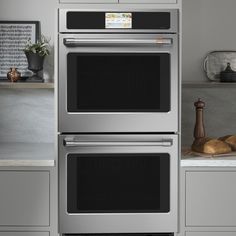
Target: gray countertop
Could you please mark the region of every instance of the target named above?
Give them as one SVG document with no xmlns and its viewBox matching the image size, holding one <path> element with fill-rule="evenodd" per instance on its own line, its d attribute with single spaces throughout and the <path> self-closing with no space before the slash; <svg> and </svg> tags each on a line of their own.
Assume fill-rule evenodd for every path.
<svg viewBox="0 0 236 236">
<path fill-rule="evenodd" d="M 54 166 L 55 164 L 55 147 L 53 143 L 0 143 L 0 167 L 3 166 Z"/>
<path fill-rule="evenodd" d="M 231 155 L 233 156 L 226 156 L 208 157 L 198 157 L 186 156 L 182 156 L 181 163 L 181 167 L 236 167 L 236 155 Z"/>
<path fill-rule="evenodd" d="M 46 167 L 55 166 L 55 145 L 52 143 L 0 143 L 0 167 L 3 166 L 44 166 Z M 181 167 L 236 167 L 236 155 L 234 152 L 232 155 L 228 155 L 224 156 L 225 155 L 214 157 L 199 157 L 188 155 L 182 155 L 181 163 Z"/>
<path fill-rule="evenodd" d="M 236 167 L 236 152 L 234 152 L 223 154 L 214 155 L 208 154 L 198 153 L 193 151 L 188 147 L 183 147 L 182 150 L 181 166 L 184 167 Z"/>
</svg>

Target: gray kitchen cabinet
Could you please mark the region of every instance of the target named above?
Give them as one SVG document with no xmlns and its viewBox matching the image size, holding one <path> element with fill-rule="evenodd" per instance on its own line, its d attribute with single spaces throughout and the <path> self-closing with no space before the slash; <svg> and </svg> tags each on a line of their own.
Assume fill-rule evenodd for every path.
<svg viewBox="0 0 236 236">
<path fill-rule="evenodd" d="M 118 3 L 118 0 L 59 0 L 60 3 L 90 3 L 88 4 L 92 3 L 96 4 L 97 3 L 102 3 L 107 4 L 114 3 Z"/>
<path fill-rule="evenodd" d="M 0 226 L 9 226 L 13 227 L 26 226 L 49 226 L 50 208 L 50 188 L 49 190 L 50 182 L 50 171 L 12 171 L 8 170 L 6 171 L 0 171 Z M 49 234 L 45 233 L 33 233 L 29 235 L 36 236 L 45 236 Z M 1 232 L 0 236 L 13 235 L 8 232 Z M 14 235 L 21 235 L 21 233 L 15 233 Z"/>
<path fill-rule="evenodd" d="M 50 235 L 49 232 L 0 232 L 0 236 L 48 236 Z"/>
<path fill-rule="evenodd" d="M 186 236 L 235 236 L 236 234 L 236 232 L 186 232 Z"/>
<path fill-rule="evenodd" d="M 177 4 L 178 1 L 181 1 L 179 0 L 59 0 L 60 3 L 95 3 L 93 4 L 100 3 L 106 4 L 113 3 L 123 3 L 134 4 L 138 3 L 147 4 L 151 3 L 154 4 Z"/>
<path fill-rule="evenodd" d="M 206 159 L 202 158 L 202 163 L 200 159 L 196 160 L 192 159 L 188 160 L 184 159 L 181 161 L 180 178 L 180 226 L 177 236 L 236 236 L 236 167 L 234 164 L 234 160 L 225 160 L 222 156 L 222 160 L 218 158 L 214 159 Z"/>
<path fill-rule="evenodd" d="M 185 203 L 186 205 L 186 226 L 195 227 L 236 227 L 236 171 L 186 171 L 185 177 L 186 179 L 186 187 L 185 191 L 186 197 Z M 203 234 L 196 234 L 196 236 L 200 236 Z M 195 236 L 194 234 L 190 234 L 191 236 Z"/>
<path fill-rule="evenodd" d="M 176 4 L 177 2 L 177 0 L 119 0 L 119 3 L 131 3 L 129 4 L 136 3 L 142 3 L 147 4 L 145 3 L 150 4 L 148 3 L 157 4 Z"/>
</svg>

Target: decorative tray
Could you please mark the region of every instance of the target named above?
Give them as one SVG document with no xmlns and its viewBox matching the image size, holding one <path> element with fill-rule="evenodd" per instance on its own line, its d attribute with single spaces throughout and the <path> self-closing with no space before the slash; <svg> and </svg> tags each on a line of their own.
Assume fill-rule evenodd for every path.
<svg viewBox="0 0 236 236">
<path fill-rule="evenodd" d="M 227 65 L 227 63 L 230 63 L 231 65 L 232 70 L 236 71 L 236 51 L 213 51 L 209 53 L 208 53 L 204 61 L 204 70 L 208 79 L 215 82 L 220 81 L 220 72 L 224 71 L 226 69 Z"/>
</svg>

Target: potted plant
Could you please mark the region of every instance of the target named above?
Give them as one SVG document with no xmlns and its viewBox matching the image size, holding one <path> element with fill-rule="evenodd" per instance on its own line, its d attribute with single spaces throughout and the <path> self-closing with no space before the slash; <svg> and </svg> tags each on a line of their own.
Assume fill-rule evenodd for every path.
<svg viewBox="0 0 236 236">
<path fill-rule="evenodd" d="M 26 56 L 28 63 L 28 69 L 34 72 L 34 80 L 35 78 L 35 74 L 37 77 L 37 73 L 43 69 L 43 65 L 45 57 L 46 56 L 50 54 L 50 49 L 49 40 L 47 40 L 43 35 L 40 40 L 39 39 L 36 43 L 32 43 L 29 39 L 24 49 L 24 52 Z"/>
</svg>

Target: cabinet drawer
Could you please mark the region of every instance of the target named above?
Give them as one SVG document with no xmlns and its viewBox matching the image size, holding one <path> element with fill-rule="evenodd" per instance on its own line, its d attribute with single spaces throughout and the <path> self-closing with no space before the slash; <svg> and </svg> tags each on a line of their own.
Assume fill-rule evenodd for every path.
<svg viewBox="0 0 236 236">
<path fill-rule="evenodd" d="M 186 236 L 235 236 L 236 234 L 236 232 L 186 232 Z"/>
<path fill-rule="evenodd" d="M 59 3 L 85 3 L 83 4 L 90 3 L 102 3 L 106 4 L 107 3 L 118 3 L 118 0 L 59 0 Z"/>
<path fill-rule="evenodd" d="M 147 3 L 158 4 L 176 4 L 177 2 L 177 0 L 119 0 L 119 3 L 142 3 L 146 4 L 145 3 L 149 4 Z"/>
<path fill-rule="evenodd" d="M 0 236 L 49 236 L 49 232 L 0 232 Z"/>
<path fill-rule="evenodd" d="M 0 226 L 49 226 L 49 171 L 0 171 L 0 213 Z"/>
<path fill-rule="evenodd" d="M 162 4 L 176 4 L 177 2 L 177 0 L 59 0 L 60 3 L 92 3 L 105 3 L 103 4 L 110 3 L 141 3 L 145 3 Z"/>
<path fill-rule="evenodd" d="M 186 173 L 186 226 L 216 226 L 221 227 L 232 226 L 232 227 L 236 226 L 236 172 L 227 171 L 208 171 L 196 172 L 190 171 Z"/>
</svg>

